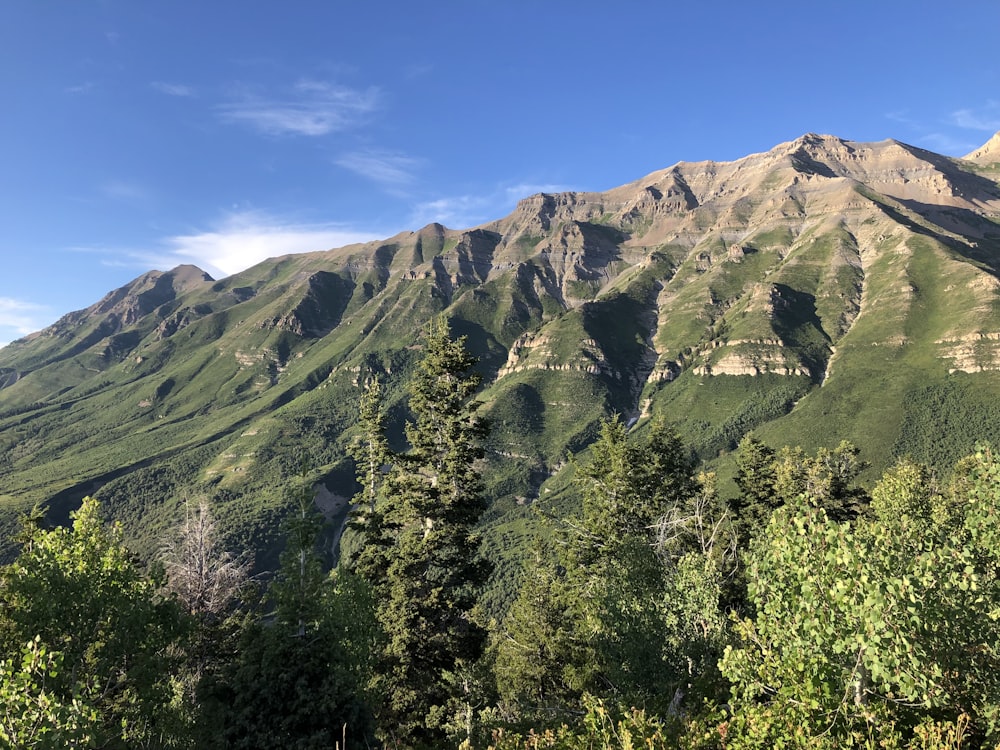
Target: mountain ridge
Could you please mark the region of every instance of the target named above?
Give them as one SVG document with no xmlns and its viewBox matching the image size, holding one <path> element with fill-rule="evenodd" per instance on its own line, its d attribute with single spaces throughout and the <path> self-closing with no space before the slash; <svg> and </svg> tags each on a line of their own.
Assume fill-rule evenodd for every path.
<svg viewBox="0 0 1000 750">
<path fill-rule="evenodd" d="M 144 274 L 100 301 L 0 350 L 0 505 L 14 509 L 61 497 L 68 508 L 82 492 L 98 492 L 140 538 L 166 523 L 181 495 L 198 492 L 215 497 L 227 527 L 259 547 L 268 544 L 295 449 L 311 452 L 314 479 L 338 497 L 351 495 L 354 474 L 344 449 L 351 436 L 358 383 L 373 374 L 385 379 L 394 440 L 400 444 L 406 374 L 420 352 L 416 332 L 424 321 L 444 311 L 481 361 L 487 415 L 494 421 L 489 479 L 496 519 L 512 519 L 555 486 L 566 455 L 586 448 L 601 420 L 616 411 L 631 420 L 666 413 L 703 460 L 720 463 L 750 429 L 773 442 L 816 446 L 835 437 L 858 441 L 878 467 L 907 451 L 940 467 L 967 447 L 977 416 L 958 426 L 934 404 L 989 413 L 1000 384 L 1000 173 L 994 166 L 1000 134 L 962 160 L 947 157 L 893 140 L 867 144 L 811 133 L 731 162 L 681 162 L 605 192 L 541 193 L 522 199 L 508 216 L 460 231 L 434 224 L 382 240 L 272 259 L 218 281 L 191 265 Z M 926 427 L 950 436 L 936 442 L 922 434 Z M 979 437 L 1000 437 L 987 425 Z"/>
</svg>

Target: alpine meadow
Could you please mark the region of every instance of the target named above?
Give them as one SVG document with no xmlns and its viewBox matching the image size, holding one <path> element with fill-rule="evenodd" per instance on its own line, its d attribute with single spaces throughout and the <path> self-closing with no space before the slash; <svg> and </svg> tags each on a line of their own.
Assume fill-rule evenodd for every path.
<svg viewBox="0 0 1000 750">
<path fill-rule="evenodd" d="M 192 265 L 148 273 L 0 352 L 0 740 L 24 748 L 447 748 L 515 750 L 550 748 L 1000 748 L 1000 133 L 961 159 L 890 140 L 868 144 L 814 133 L 732 162 L 682 162 L 605 193 L 542 193 L 523 198 L 511 215 L 465 230 L 433 224 L 380 241 L 273 258 L 218 281 Z"/>
</svg>

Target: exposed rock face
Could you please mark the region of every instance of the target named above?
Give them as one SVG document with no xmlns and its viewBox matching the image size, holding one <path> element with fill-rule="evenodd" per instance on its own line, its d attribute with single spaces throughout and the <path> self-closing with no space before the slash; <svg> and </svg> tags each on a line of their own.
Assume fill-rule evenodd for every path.
<svg viewBox="0 0 1000 750">
<path fill-rule="evenodd" d="M 965 160 L 972 161 L 984 165 L 994 164 L 1000 162 L 1000 132 L 997 132 L 987 143 L 964 157 Z"/>
<path fill-rule="evenodd" d="M 22 440 L 23 429 L 44 428 L 62 448 L 76 450 L 94 435 L 58 421 L 61 410 L 82 415 L 93 393 L 104 394 L 103 410 L 127 406 L 99 447 L 81 448 L 82 462 L 108 467 L 107 452 L 119 451 L 133 467 L 154 465 L 165 434 L 178 452 L 202 440 L 277 441 L 260 445 L 262 456 L 315 427 L 321 413 L 336 426 L 324 432 L 322 454 L 332 462 L 343 460 L 357 385 L 375 373 L 397 386 L 415 359 L 419 330 L 431 316 L 445 312 L 482 360 L 488 406 L 499 416 L 494 455 L 528 463 L 518 495 L 528 497 L 570 452 L 584 447 L 600 417 L 615 412 L 631 418 L 658 412 L 684 420 L 710 456 L 730 449 L 743 430 L 794 414 L 838 388 L 906 371 L 913 387 L 958 371 L 985 378 L 1000 370 L 1000 134 L 963 159 L 953 159 L 892 140 L 862 144 L 827 135 L 808 135 L 732 162 L 682 162 L 606 192 L 541 194 L 523 199 L 509 216 L 464 231 L 433 224 L 377 242 L 277 258 L 217 283 L 192 266 L 145 274 L 91 306 L 0 350 L 0 444 L 18 452 L 18 480 L 41 495 L 61 470 L 20 456 L 44 446 Z M 227 450 L 198 476 L 252 475 L 254 462 L 240 462 L 253 450 Z M 730 386 L 749 394 L 736 415 L 712 411 L 735 408 L 718 394 Z M 157 432 L 145 442 L 132 439 L 155 419 Z"/>
</svg>

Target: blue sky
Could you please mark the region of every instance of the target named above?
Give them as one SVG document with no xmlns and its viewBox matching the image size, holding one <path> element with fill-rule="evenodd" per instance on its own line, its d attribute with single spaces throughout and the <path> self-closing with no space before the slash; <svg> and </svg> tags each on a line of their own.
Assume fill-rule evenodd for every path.
<svg viewBox="0 0 1000 750">
<path fill-rule="evenodd" d="M 996 0 L 789 2 L 604 2 L 548 0 L 341 1 L 337 0 L 3 0 L 0 14 L 0 344 L 40 328 L 147 271 L 192 262 L 219 278 L 272 256 L 385 237 L 435 221 L 460 229 L 502 217 L 524 196 L 540 191 L 609 189 L 680 161 L 733 160 L 814 131 L 866 142 L 893 138 L 950 155 L 964 155 L 1000 129 L 1000 4 Z"/>
</svg>

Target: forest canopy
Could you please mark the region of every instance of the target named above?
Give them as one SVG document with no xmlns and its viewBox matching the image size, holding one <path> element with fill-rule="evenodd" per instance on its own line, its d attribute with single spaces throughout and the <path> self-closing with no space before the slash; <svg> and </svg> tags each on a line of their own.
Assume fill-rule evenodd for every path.
<svg viewBox="0 0 1000 750">
<path fill-rule="evenodd" d="M 734 494 L 725 497 L 669 423 L 656 419 L 630 430 L 618 418 L 605 421 L 591 449 L 574 456 L 573 513 L 554 515 L 539 501 L 532 510 L 536 529 L 503 608 L 484 605 L 498 577 L 477 533 L 487 506 L 480 481 L 488 426 L 480 417 L 474 359 L 441 319 L 425 332 L 421 362 L 408 387 L 406 447 L 395 452 L 386 438 L 379 382 L 371 378 L 360 399 L 361 422 L 354 453 L 361 491 L 338 567 L 323 565 L 323 525 L 307 478 L 286 490 L 285 550 L 274 577 L 256 580 L 237 550 L 227 550 L 214 531 L 211 503 L 191 504 L 151 565 L 129 551 L 121 526 L 104 521 L 99 502 L 87 498 L 66 527 L 47 528 L 40 513 L 24 517 L 18 558 L 0 571 L 0 740 L 12 747 L 205 748 L 546 748 L 997 747 L 1000 737 L 1000 457 L 985 443 L 942 478 L 917 462 L 902 458 L 868 489 L 857 483 L 865 458 L 848 442 L 810 454 L 796 448 L 767 446 L 750 434 L 740 443 Z"/>
</svg>

